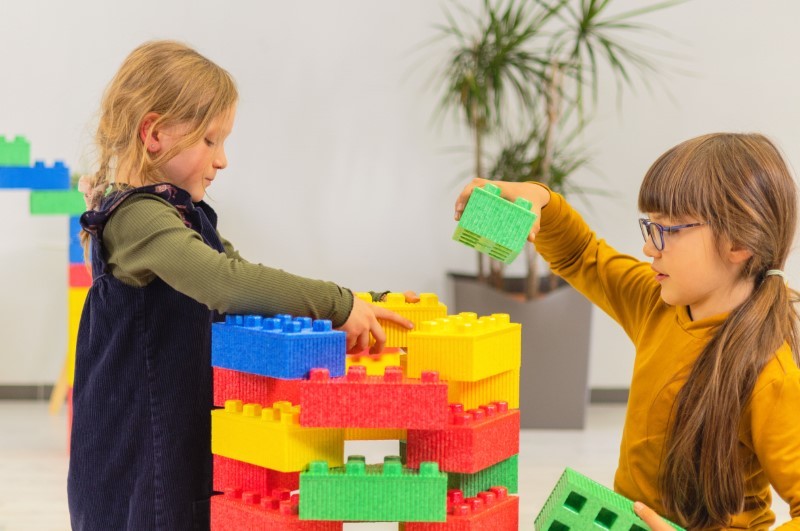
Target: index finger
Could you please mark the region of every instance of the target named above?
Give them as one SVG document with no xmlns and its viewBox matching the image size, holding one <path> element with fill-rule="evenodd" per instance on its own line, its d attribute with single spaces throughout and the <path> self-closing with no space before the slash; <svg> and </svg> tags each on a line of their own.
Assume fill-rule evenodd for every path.
<svg viewBox="0 0 800 531">
<path fill-rule="evenodd" d="M 414 325 L 411 321 L 392 311 L 385 308 L 375 306 L 374 311 L 376 318 L 381 319 L 395 323 L 408 329 L 413 329 Z"/>
<path fill-rule="evenodd" d="M 465 208 L 473 189 L 477 186 L 481 185 L 487 180 L 476 177 L 468 184 L 463 188 L 458 197 L 455 204 L 455 219 L 459 221 L 461 214 Z"/>
</svg>

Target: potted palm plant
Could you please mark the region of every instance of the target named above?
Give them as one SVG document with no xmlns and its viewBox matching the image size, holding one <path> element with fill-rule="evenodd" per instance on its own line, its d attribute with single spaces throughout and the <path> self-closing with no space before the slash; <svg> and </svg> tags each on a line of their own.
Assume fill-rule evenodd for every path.
<svg viewBox="0 0 800 531">
<path fill-rule="evenodd" d="M 656 31 L 638 20 L 641 16 L 686 1 L 674 0 L 656 2 L 628 11 L 612 13 L 613 0 L 484 0 L 479 14 L 456 5 L 454 10 L 445 9 L 446 24 L 440 25 L 436 41 L 451 44 L 441 69 L 441 98 L 438 110 L 440 115 L 455 112 L 469 128 L 473 139 L 473 175 L 495 180 L 543 182 L 559 193 L 586 197 L 595 190 L 574 186 L 569 177 L 591 162 L 580 135 L 596 111 L 600 72 L 609 72 L 616 78 L 618 90 L 632 89 L 656 72 L 656 57 L 623 39 L 638 32 Z M 502 263 L 477 254 L 477 274 L 470 277 L 452 272 L 456 308 L 485 314 L 502 311 L 523 324 L 523 387 L 520 401 L 537 405 L 523 410 L 523 427 L 583 427 L 587 393 L 589 336 L 591 305 L 570 289 L 551 291 L 561 284 L 548 270 L 542 275 L 534 246 L 526 245 L 527 274 L 521 283 L 505 277 Z M 561 408 L 541 408 L 556 395 Z M 567 324 L 569 331 L 557 332 Z"/>
</svg>

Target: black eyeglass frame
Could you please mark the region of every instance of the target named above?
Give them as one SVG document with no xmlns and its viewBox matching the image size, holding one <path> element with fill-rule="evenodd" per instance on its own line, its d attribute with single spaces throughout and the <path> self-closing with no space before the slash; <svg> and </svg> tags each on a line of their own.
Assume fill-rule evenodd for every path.
<svg viewBox="0 0 800 531">
<path fill-rule="evenodd" d="M 665 246 L 664 237 L 664 232 L 671 233 L 677 232 L 683 229 L 706 225 L 709 223 L 705 222 L 700 222 L 680 225 L 666 226 L 656 223 L 644 218 L 640 218 L 639 223 L 640 227 L 645 243 L 649 236 L 658 251 L 663 251 Z M 658 239 L 654 233 L 650 227 L 654 227 L 657 231 Z"/>
</svg>

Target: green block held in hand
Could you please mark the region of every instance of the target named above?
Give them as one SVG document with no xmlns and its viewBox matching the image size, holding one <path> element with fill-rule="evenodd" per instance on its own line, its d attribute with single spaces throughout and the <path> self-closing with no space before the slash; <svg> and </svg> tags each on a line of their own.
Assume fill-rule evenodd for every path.
<svg viewBox="0 0 800 531">
<path fill-rule="evenodd" d="M 497 260 L 509 264 L 516 258 L 523 248 L 536 218 L 535 214 L 530 211 L 531 203 L 520 197 L 513 203 L 502 198 L 500 188 L 488 183 L 481 188 L 474 188 L 453 235 L 453 239 L 484 253 Z"/>
</svg>

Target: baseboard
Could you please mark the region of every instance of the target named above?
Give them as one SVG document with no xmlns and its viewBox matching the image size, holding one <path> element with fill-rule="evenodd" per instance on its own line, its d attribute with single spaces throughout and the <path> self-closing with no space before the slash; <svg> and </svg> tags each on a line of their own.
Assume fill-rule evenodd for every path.
<svg viewBox="0 0 800 531">
<path fill-rule="evenodd" d="M 594 388 L 590 390 L 590 402 L 593 404 L 623 404 L 627 403 L 629 394 L 629 389 L 625 388 Z"/>
<path fill-rule="evenodd" d="M 0 384 L 0 400 L 48 400 L 52 392 L 54 386 L 52 384 L 26 385 L 4 385 Z"/>
</svg>

